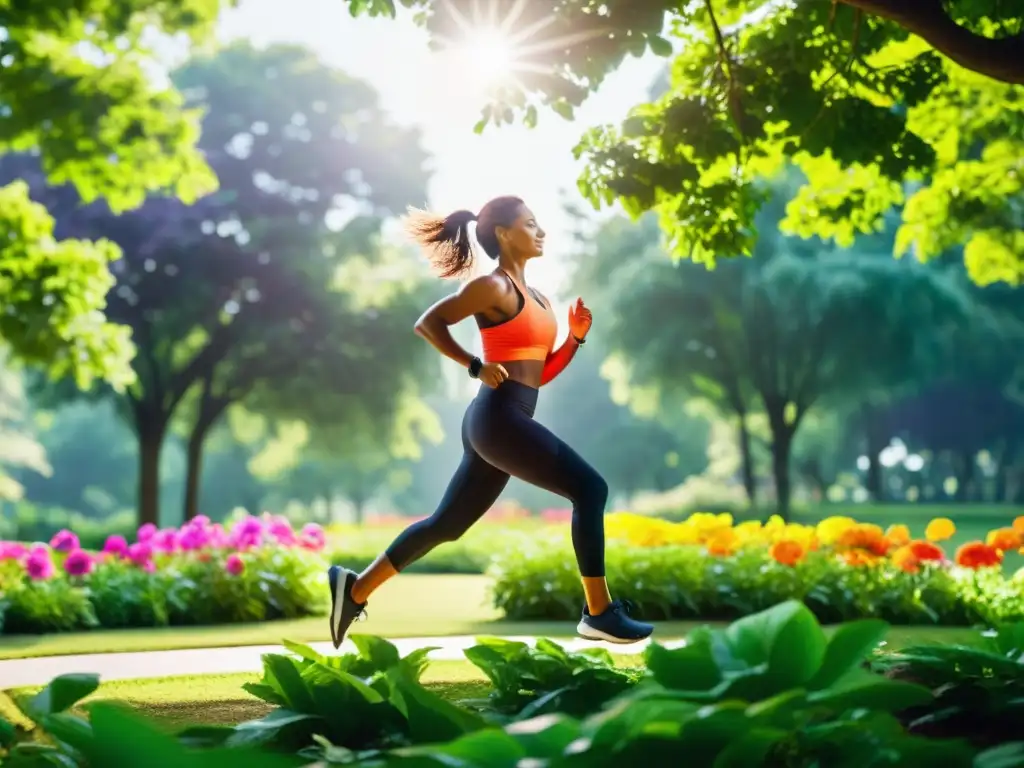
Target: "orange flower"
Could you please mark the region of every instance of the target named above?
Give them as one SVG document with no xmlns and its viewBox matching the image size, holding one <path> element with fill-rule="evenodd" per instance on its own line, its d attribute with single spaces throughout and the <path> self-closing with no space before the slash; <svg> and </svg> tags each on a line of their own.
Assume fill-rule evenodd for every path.
<svg viewBox="0 0 1024 768">
<path fill-rule="evenodd" d="M 891 545 L 899 547 L 910 543 L 910 534 L 909 529 L 906 525 L 900 524 L 894 524 L 887 529 L 885 535 Z"/>
<path fill-rule="evenodd" d="M 709 554 L 717 556 L 729 556 L 733 553 L 738 542 L 736 536 L 731 529 L 725 529 L 717 532 L 709 539 L 706 546 Z"/>
<path fill-rule="evenodd" d="M 952 521 L 947 518 L 934 518 L 928 525 L 925 533 L 926 539 L 933 542 L 945 540 L 950 538 L 956 533 L 956 528 Z"/>
<path fill-rule="evenodd" d="M 859 523 L 844 531 L 839 537 L 836 543 L 838 547 L 842 549 L 863 550 L 877 556 L 885 555 L 891 545 L 878 525 Z"/>
<path fill-rule="evenodd" d="M 919 540 L 914 540 L 908 545 L 916 558 L 920 561 L 941 561 L 945 559 L 945 552 L 942 547 L 929 541 Z"/>
<path fill-rule="evenodd" d="M 791 540 L 781 540 L 772 544 L 770 552 L 771 557 L 777 562 L 783 565 L 794 566 L 804 557 L 805 553 L 804 547 L 798 542 Z"/>
<path fill-rule="evenodd" d="M 1019 549 L 1022 545 L 1021 535 L 1016 532 L 1013 528 L 1001 528 L 989 532 L 985 542 L 1002 553 L 1010 550 Z"/>
<path fill-rule="evenodd" d="M 1012 526 L 1013 530 L 1023 537 L 1024 537 L 1024 516 L 1019 516 L 1013 521 Z"/>
<path fill-rule="evenodd" d="M 892 563 L 898 568 L 908 573 L 917 573 L 920 569 L 920 559 L 914 554 L 913 547 L 906 545 L 896 550 L 892 555 Z"/>
<path fill-rule="evenodd" d="M 876 556 L 867 551 L 860 549 L 852 549 L 843 553 L 843 558 L 847 565 L 858 567 L 861 566 L 868 566 L 876 564 L 878 560 Z"/>
<path fill-rule="evenodd" d="M 1003 553 L 992 546 L 980 541 L 973 541 L 963 545 L 957 550 L 955 558 L 958 565 L 968 568 L 975 569 L 999 565 L 1003 558 Z"/>
</svg>

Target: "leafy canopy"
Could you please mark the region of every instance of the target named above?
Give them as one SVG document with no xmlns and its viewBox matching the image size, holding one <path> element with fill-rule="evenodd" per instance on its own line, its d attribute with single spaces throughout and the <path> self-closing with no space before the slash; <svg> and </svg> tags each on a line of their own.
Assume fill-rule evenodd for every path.
<svg viewBox="0 0 1024 768">
<path fill-rule="evenodd" d="M 199 112 L 186 106 L 180 93 L 152 75 L 157 53 L 154 43 L 162 34 L 182 34 L 198 44 L 210 33 L 223 3 L 218 0 L 62 0 L 20 3 L 0 1 L 0 86 L 4 95 L 0 109 L 0 153 L 34 153 L 52 184 L 72 184 L 85 203 L 104 198 L 116 213 L 138 206 L 149 192 L 169 192 L 190 203 L 216 187 L 216 179 L 196 147 L 199 134 Z M 54 239 L 52 221 L 43 207 L 32 203 L 26 185 L 15 181 L 0 189 L 0 235 L 6 244 L 0 253 L 0 302 L 7 310 L 0 324 L 0 334 L 19 360 L 47 366 L 55 377 L 71 376 L 82 388 L 99 378 L 120 387 L 133 380 L 129 364 L 134 352 L 125 330 L 104 320 L 105 297 L 113 281 L 107 265 L 119 255 L 111 243 Z"/>
<path fill-rule="evenodd" d="M 856 234 L 877 231 L 894 205 L 903 211 L 894 252 L 928 259 L 961 244 L 970 275 L 977 283 L 1019 283 L 1024 272 L 1024 206 L 1024 7 L 994 0 L 907 3 L 896 0 L 847 0 L 831 3 L 780 3 L 767 0 L 704 0 L 683 5 L 657 0 L 565 0 L 525 3 L 497 1 L 496 18 L 522 40 L 518 82 L 497 91 L 480 124 L 536 121 L 538 105 L 546 105 L 567 118 L 628 55 L 674 55 L 665 93 L 634 108 L 618 126 L 597 127 L 585 132 L 575 152 L 587 161 L 579 189 L 595 206 L 620 201 L 632 216 L 652 209 L 659 215 L 674 256 L 713 265 L 715 258 L 751 253 L 757 236 L 754 217 L 766 198 L 758 182 L 794 161 L 808 177 L 781 224 L 786 232 L 850 244 Z M 417 9 L 437 42 L 472 35 L 472 24 L 485 25 L 471 0 L 435 5 L 422 0 L 403 0 L 403 5 Z M 349 0 L 352 13 L 389 14 L 396 10 L 391 0 Z"/>
</svg>

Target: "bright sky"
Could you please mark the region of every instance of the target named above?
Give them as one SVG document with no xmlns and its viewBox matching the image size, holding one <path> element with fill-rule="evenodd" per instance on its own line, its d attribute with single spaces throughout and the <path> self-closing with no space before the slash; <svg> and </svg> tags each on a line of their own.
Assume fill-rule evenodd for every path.
<svg viewBox="0 0 1024 768">
<path fill-rule="evenodd" d="M 428 51 L 426 34 L 406 16 L 398 19 L 352 19 L 341 0 L 242 0 L 240 7 L 225 14 L 221 25 L 223 37 L 246 37 L 258 45 L 276 42 L 300 43 L 317 52 L 325 62 L 371 83 L 379 91 L 385 109 L 401 122 L 421 125 L 426 149 L 433 158 L 433 174 L 428 201 L 409 201 L 446 213 L 459 208 L 478 210 L 489 199 L 502 193 L 523 196 L 547 231 L 546 256 L 530 267 L 528 278 L 560 304 L 570 300 L 571 286 L 561 286 L 564 269 L 559 257 L 571 247 L 569 219 L 562 212 L 563 200 L 583 203 L 575 184 L 580 170 L 570 151 L 588 126 L 621 120 L 630 107 L 644 100 L 648 88 L 665 61 L 652 56 L 629 60 L 579 112 L 576 123 L 569 123 L 553 113 L 544 113 L 533 131 L 520 126 L 490 127 L 480 136 L 471 131 L 481 112 L 479 72 L 487 70 L 488 61 L 478 61 L 465 52 L 439 54 Z"/>
</svg>

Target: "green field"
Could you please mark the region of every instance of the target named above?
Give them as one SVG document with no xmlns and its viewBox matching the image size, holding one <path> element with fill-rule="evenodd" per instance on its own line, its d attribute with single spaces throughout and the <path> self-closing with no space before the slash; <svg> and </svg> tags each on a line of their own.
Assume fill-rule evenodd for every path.
<svg viewBox="0 0 1024 768">
<path fill-rule="evenodd" d="M 574 622 L 504 622 L 488 601 L 488 577 L 472 575 L 431 575 L 409 574 L 393 580 L 381 589 L 368 608 L 369 619 L 354 626 L 355 632 L 392 638 L 465 635 L 542 636 L 558 639 L 575 636 Z M 300 642 L 322 642 L 330 639 L 326 618 L 316 617 L 297 620 L 202 627 L 180 627 L 153 629 L 111 630 L 31 636 L 25 635 L 0 636 L 0 659 L 32 658 L 60 655 L 279 644 L 284 639 Z M 899 644 L 929 640 L 956 642 L 974 637 L 975 631 L 965 628 L 893 627 L 889 641 Z M 681 638 L 701 622 L 657 622 L 657 638 L 664 640 Z"/>
</svg>

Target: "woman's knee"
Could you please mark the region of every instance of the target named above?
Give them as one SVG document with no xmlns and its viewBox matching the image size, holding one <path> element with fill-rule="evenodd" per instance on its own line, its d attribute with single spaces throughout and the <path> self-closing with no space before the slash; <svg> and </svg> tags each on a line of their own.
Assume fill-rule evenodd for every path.
<svg viewBox="0 0 1024 768">
<path fill-rule="evenodd" d="M 577 491 L 573 495 L 573 501 L 577 508 L 591 515 L 602 516 L 605 510 L 609 494 L 609 487 L 602 475 L 595 470 L 588 467 L 579 479 Z"/>
</svg>

